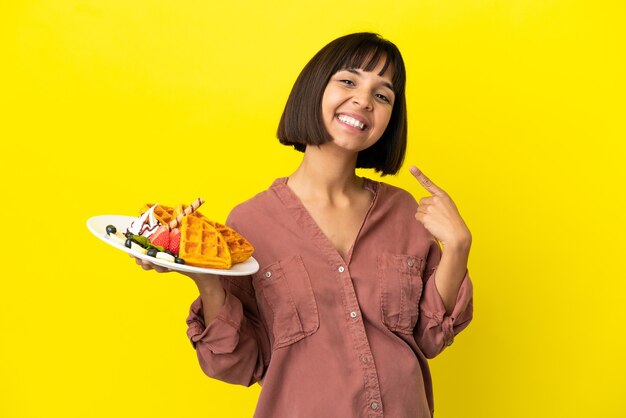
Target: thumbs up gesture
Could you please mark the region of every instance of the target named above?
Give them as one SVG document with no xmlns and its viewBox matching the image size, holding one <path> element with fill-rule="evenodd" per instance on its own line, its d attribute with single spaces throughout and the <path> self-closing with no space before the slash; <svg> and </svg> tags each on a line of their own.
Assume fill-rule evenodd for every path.
<svg viewBox="0 0 626 418">
<path fill-rule="evenodd" d="M 451 197 L 442 189 L 436 185 L 416 167 L 412 166 L 409 170 L 417 180 L 431 195 L 420 199 L 415 217 L 443 246 L 444 250 L 448 249 L 465 251 L 469 251 L 471 244 L 471 234 Z"/>
</svg>

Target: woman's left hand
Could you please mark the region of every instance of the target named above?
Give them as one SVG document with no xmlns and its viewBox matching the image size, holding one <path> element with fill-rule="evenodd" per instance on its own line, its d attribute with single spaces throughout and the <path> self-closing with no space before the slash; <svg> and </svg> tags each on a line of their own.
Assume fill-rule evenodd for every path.
<svg viewBox="0 0 626 418">
<path fill-rule="evenodd" d="M 416 167 L 412 166 L 410 170 L 413 175 L 417 180 L 431 195 L 420 199 L 418 208 L 415 217 L 437 240 L 439 240 L 445 249 L 468 251 L 471 245 L 471 234 L 452 199 L 444 190 L 437 186 Z"/>
</svg>

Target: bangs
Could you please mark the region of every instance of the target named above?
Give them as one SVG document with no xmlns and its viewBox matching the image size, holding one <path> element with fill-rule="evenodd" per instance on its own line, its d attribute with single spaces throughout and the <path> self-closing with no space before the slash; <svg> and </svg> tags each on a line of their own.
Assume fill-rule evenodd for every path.
<svg viewBox="0 0 626 418">
<path fill-rule="evenodd" d="M 391 58 L 387 52 L 389 52 L 378 46 L 373 46 L 367 49 L 356 50 L 352 56 L 347 56 L 340 64 L 340 68 L 337 70 L 346 69 L 361 69 L 370 72 L 374 69 L 382 57 L 385 56 L 385 62 L 381 71 L 378 75 L 383 75 L 386 71 L 391 61 Z"/>
<path fill-rule="evenodd" d="M 359 69 L 370 72 L 374 69 L 381 60 L 384 59 L 384 63 L 381 70 L 377 75 L 383 76 L 390 66 L 395 71 L 392 78 L 394 89 L 397 94 L 403 91 L 405 82 L 404 65 L 402 58 L 396 46 L 385 40 L 377 37 L 364 39 L 359 42 L 352 45 L 346 45 L 345 50 L 337 57 L 339 58 L 331 73 L 346 69 Z"/>
</svg>

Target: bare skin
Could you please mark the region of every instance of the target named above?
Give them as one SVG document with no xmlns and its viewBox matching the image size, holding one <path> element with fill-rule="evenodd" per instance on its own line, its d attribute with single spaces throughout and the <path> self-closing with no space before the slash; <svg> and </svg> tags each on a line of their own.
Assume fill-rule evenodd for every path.
<svg viewBox="0 0 626 418">
<path fill-rule="evenodd" d="M 370 72 L 357 69 L 343 69 L 334 74 L 325 89 L 322 101 L 322 116 L 326 130 L 334 140 L 318 146 L 307 146 L 303 160 L 297 170 L 289 177 L 288 185 L 298 197 L 322 231 L 345 260 L 354 242 L 372 201 L 373 195 L 362 187 L 363 180 L 356 175 L 355 171 L 358 152 L 368 148 L 377 142 L 384 132 L 389 122 L 393 108 L 394 92 L 392 88 L 393 69 L 389 68 L 382 76 L 383 60 Z M 362 122 L 362 126 L 355 126 L 354 121 Z M 352 121 L 345 121 L 346 116 Z"/>
<path fill-rule="evenodd" d="M 203 302 L 203 311 L 206 325 L 216 317 L 219 310 L 224 304 L 225 298 L 225 293 L 218 276 L 210 274 L 201 274 L 182 272 L 177 272 L 192 279 L 196 285 L 198 289 Z M 160 273 L 170 272 L 173 270 L 160 266 L 156 265 L 148 261 L 133 257 L 140 266 L 145 270 L 154 270 Z"/>
<path fill-rule="evenodd" d="M 328 164 L 328 159 L 323 156 L 325 145 L 319 148 L 313 147 L 307 147 L 307 151 L 301 165 L 288 179 L 288 185 L 297 196 L 325 235 L 331 242 L 344 260 L 354 242 L 369 208 L 373 197 L 372 193 L 362 187 L 363 180 L 354 174 L 354 170 L 350 171 L 351 175 L 340 172 L 343 164 L 340 160 L 336 160 L 334 165 Z M 317 165 L 315 161 L 322 158 L 327 162 L 322 166 Z"/>
<path fill-rule="evenodd" d="M 455 204 L 449 195 L 442 189 L 436 185 L 416 167 L 412 166 L 409 170 L 417 180 L 432 195 L 421 199 L 415 217 L 441 243 L 443 248 L 442 257 L 435 278 L 436 286 L 446 308 L 446 314 L 450 315 L 455 305 L 458 291 L 465 276 L 472 239 L 471 233 L 461 217 Z"/>
<path fill-rule="evenodd" d="M 370 72 L 360 70 L 338 71 L 329 81 L 322 100 L 322 110 L 325 127 L 334 140 L 318 146 L 307 146 L 302 162 L 298 168 L 288 179 L 288 185 L 301 201 L 319 227 L 344 259 L 349 252 L 354 242 L 372 201 L 373 195 L 361 186 L 363 181 L 355 172 L 358 152 L 369 147 L 379 140 L 390 119 L 394 96 L 391 87 L 393 69 L 380 76 L 382 61 Z M 414 220 L 409 218 L 407 222 L 420 221 L 442 244 L 444 249 L 435 279 L 437 289 L 443 299 L 447 314 L 452 313 L 460 286 L 465 275 L 471 242 L 471 235 L 450 196 L 413 166 L 410 170 L 419 183 L 433 195 L 421 200 Z M 192 279 L 198 288 L 203 304 L 205 324 L 211 322 L 225 302 L 225 293 L 217 275 L 181 273 Z M 147 270 L 153 269 L 158 272 L 166 272 L 170 270 L 136 258 L 137 263 Z M 354 119 L 364 123 L 364 127 L 354 127 Z M 345 116 L 352 119 L 352 124 L 346 123 Z"/>
</svg>

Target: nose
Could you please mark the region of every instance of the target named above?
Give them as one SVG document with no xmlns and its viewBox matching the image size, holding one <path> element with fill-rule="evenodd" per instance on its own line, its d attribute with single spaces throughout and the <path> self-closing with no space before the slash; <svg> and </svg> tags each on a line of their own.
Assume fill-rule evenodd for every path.
<svg viewBox="0 0 626 418">
<path fill-rule="evenodd" d="M 356 91 L 352 99 L 352 103 L 359 107 L 360 107 L 366 110 L 372 110 L 373 107 L 371 98 L 369 94 L 369 93 L 362 91 Z"/>
</svg>

